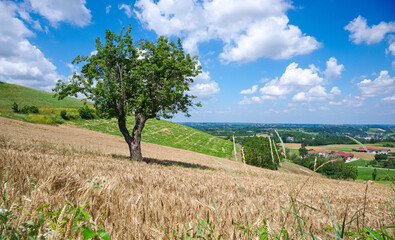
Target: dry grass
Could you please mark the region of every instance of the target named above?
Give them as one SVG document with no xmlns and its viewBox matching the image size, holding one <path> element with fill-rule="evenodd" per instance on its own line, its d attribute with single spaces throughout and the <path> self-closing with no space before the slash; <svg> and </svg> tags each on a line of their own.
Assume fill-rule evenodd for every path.
<svg viewBox="0 0 395 240">
<path fill-rule="evenodd" d="M 149 144 L 143 144 L 143 154 L 151 159 L 151 164 L 127 161 L 127 146 L 120 137 L 111 136 L 82 129 L 31 124 L 0 118 L 0 166 L 9 168 L 9 183 L 10 198 L 18 202 L 24 202 L 26 210 L 33 212 L 37 207 L 49 202 L 54 210 L 63 206 L 66 201 L 82 204 L 91 186 L 84 180 L 96 177 L 107 179 L 107 183 L 101 188 L 95 190 L 88 202 L 88 210 L 93 217 L 92 221 L 98 224 L 102 221 L 113 239 L 172 239 L 172 232 L 185 226 L 194 223 L 199 219 L 209 218 L 220 232 L 224 234 L 224 239 L 240 239 L 243 233 L 235 231 L 234 222 L 243 222 L 246 215 L 249 223 L 254 226 L 261 224 L 259 211 L 254 207 L 252 200 L 263 212 L 263 217 L 269 218 L 270 232 L 277 232 L 283 228 L 296 235 L 296 220 L 290 213 L 286 223 L 282 223 L 287 213 L 281 206 L 290 209 L 290 194 L 294 195 L 307 180 L 307 184 L 303 187 L 295 200 L 301 217 L 305 220 L 305 230 L 321 236 L 323 229 L 331 224 L 331 216 L 322 193 L 325 192 L 337 220 L 341 219 L 348 207 L 348 216 L 362 215 L 364 209 L 365 225 L 370 228 L 379 228 L 381 219 L 387 225 L 393 223 L 393 215 L 388 204 L 382 210 L 378 209 L 394 197 L 390 188 L 377 184 L 371 183 L 365 196 L 366 183 L 332 180 L 316 176 L 309 179 L 304 175 L 290 174 L 261 169 L 226 160 L 186 151 Z M 221 163 L 235 173 L 252 199 L 244 199 L 235 180 L 215 162 Z M 26 183 L 29 176 L 35 177 L 39 186 L 31 194 L 27 201 L 23 196 L 28 196 L 29 188 Z M 212 199 L 215 201 L 221 221 L 218 220 Z M 102 211 L 106 211 L 106 217 L 102 216 Z M 24 220 L 29 217 L 24 213 Z M 299 237 L 292 234 L 294 239 Z M 307 205 L 317 210 L 310 209 Z"/>
</svg>

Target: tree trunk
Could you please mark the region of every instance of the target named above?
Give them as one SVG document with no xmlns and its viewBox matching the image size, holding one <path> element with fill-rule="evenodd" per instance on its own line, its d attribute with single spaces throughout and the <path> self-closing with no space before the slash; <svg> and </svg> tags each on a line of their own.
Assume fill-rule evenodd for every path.
<svg viewBox="0 0 395 240">
<path fill-rule="evenodd" d="M 126 119 L 125 117 L 121 117 L 118 119 L 118 123 L 119 129 L 123 135 L 126 142 L 127 142 L 129 149 L 130 155 L 130 159 L 132 159 L 132 147 L 131 145 L 132 141 L 132 137 L 130 135 L 128 130 L 126 126 Z"/>
<path fill-rule="evenodd" d="M 136 113 L 135 116 L 135 120 L 136 122 L 134 128 L 133 127 L 131 146 L 131 158 L 134 160 L 138 161 L 142 161 L 143 159 L 141 151 L 141 137 L 142 131 L 145 125 L 146 119 L 141 113 Z"/>
<path fill-rule="evenodd" d="M 124 118 L 119 118 L 118 120 L 118 124 L 119 128 L 125 139 L 129 147 L 130 157 L 131 160 L 142 161 L 143 159 L 141 151 L 141 134 L 143 129 L 145 125 L 146 119 L 141 113 L 136 113 L 135 118 L 136 122 L 134 127 L 133 130 L 132 135 L 131 137 L 128 130 L 126 127 L 126 119 Z"/>
</svg>

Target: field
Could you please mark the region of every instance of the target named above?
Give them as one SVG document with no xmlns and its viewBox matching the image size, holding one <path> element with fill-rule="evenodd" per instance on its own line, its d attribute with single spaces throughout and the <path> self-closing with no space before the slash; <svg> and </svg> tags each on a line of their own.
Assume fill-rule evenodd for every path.
<svg viewBox="0 0 395 240">
<path fill-rule="evenodd" d="M 365 181 L 372 180 L 372 174 L 374 170 L 373 168 L 369 168 L 361 167 L 363 168 L 358 168 L 358 179 L 365 180 Z M 389 179 L 388 174 L 393 179 L 395 179 L 395 170 L 390 170 L 390 171 L 382 169 L 377 169 L 376 181 L 377 180 Z"/>
<path fill-rule="evenodd" d="M 86 179 L 107 179 L 103 187 L 96 189 L 88 200 L 87 210 L 92 216 L 91 221 L 98 224 L 102 223 L 113 239 L 174 239 L 181 234 L 184 228 L 189 229 L 201 219 L 209 219 L 212 223 L 214 235 L 223 234 L 223 239 L 246 239 L 246 231 L 238 230 L 237 223 L 242 225 L 248 223 L 252 230 L 265 226 L 270 238 L 284 230 L 289 233 L 291 239 L 301 239 L 299 228 L 318 237 L 324 237 L 323 229 L 333 234 L 333 230 L 326 228 L 332 225 L 332 217 L 324 196 L 325 193 L 336 220 L 341 222 L 347 210 L 346 222 L 351 221 L 347 229 L 353 231 L 363 227 L 350 219 L 359 216 L 358 221 L 371 229 L 380 227 L 381 222 L 387 226 L 394 223 L 393 202 L 383 207 L 389 201 L 394 198 L 394 193 L 389 187 L 370 182 L 366 183 L 326 179 L 317 175 L 303 175 L 262 169 L 223 159 L 183 150 L 146 143 L 142 144 L 143 154 L 150 162 L 132 162 L 127 159 L 128 153 L 127 146 L 121 137 L 63 125 L 57 126 L 41 125 L 0 118 L 0 165 L 7 168 L 7 190 L 10 202 L 19 202 L 26 211 L 22 213 L 20 222 L 31 218 L 26 212 L 35 213 L 37 207 L 50 202 L 51 211 L 63 207 L 66 201 L 81 205 L 90 190 L 91 185 Z M 0 176 L 3 181 L 6 175 L 2 169 Z M 387 229 L 391 235 L 395 236 L 393 229 Z M 75 235 L 73 239 L 82 239 L 82 236 Z M 33 189 L 29 179 L 34 179 Z M 220 164 L 226 167 L 233 175 L 223 168 Z M 3 184 L 0 191 L 6 191 Z M 303 218 L 303 225 L 297 224 Z"/>
<path fill-rule="evenodd" d="M 313 146 L 307 146 L 306 148 L 310 150 L 311 149 L 319 151 L 325 150 L 328 151 L 342 151 L 348 153 L 353 153 L 354 155 L 355 156 L 360 158 L 364 160 L 374 160 L 374 154 L 361 153 L 353 152 L 352 149 L 355 149 L 361 147 L 360 145 L 356 144 L 336 144 L 338 145 L 333 145 Z M 296 150 L 300 148 L 302 144 L 296 143 L 284 143 L 285 147 Z M 368 148 L 383 148 L 382 144 L 378 143 L 379 144 L 366 144 L 364 145 Z M 390 149 L 393 153 L 394 152 L 395 148 L 393 147 L 384 147 Z"/>
<path fill-rule="evenodd" d="M 16 85 L 0 82 L 0 116 L 30 122 L 49 124 L 68 124 L 66 125 L 81 127 L 114 135 L 121 136 L 116 119 L 97 119 L 89 120 L 77 119 L 70 121 L 63 120 L 60 116 L 60 110 L 66 110 L 73 115 L 78 115 L 77 109 L 83 106 L 82 101 L 74 98 L 66 98 L 60 101 L 53 97 L 52 93 L 37 90 Z M 230 142 L 186 126 L 163 120 L 149 119 L 146 124 L 142 134 L 142 141 L 177 148 L 193 151 L 219 157 L 232 158 L 232 154 L 233 144 Z M 39 109 L 41 114 L 20 114 L 12 112 L 12 105 L 15 101 L 20 107 L 27 105 L 36 105 Z M 134 118 L 129 116 L 128 121 L 129 131 L 134 127 Z"/>
<path fill-rule="evenodd" d="M 233 146 L 232 142 L 224 140 L 219 138 L 192 128 L 171 122 L 162 120 L 150 119 L 149 118 L 142 133 L 142 141 L 149 143 L 153 143 L 166 146 L 183 149 L 206 154 L 218 157 L 231 158 L 232 154 Z M 122 135 L 118 128 L 117 122 L 114 118 L 109 120 L 101 119 L 85 120 L 81 119 L 70 122 L 69 124 L 117 136 L 122 136 Z M 133 117 L 128 117 L 128 122 L 129 130 L 133 128 L 135 121 Z"/>
</svg>

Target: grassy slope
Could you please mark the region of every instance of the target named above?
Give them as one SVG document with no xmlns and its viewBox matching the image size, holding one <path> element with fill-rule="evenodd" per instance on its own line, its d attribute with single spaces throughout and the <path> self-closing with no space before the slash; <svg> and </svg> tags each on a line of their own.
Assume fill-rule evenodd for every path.
<svg viewBox="0 0 395 240">
<path fill-rule="evenodd" d="M 2 113 L 11 113 L 12 111 L 11 107 L 14 101 L 20 106 L 29 105 L 34 105 L 38 107 L 45 108 L 80 108 L 83 104 L 82 102 L 73 98 L 67 98 L 60 101 L 55 98 L 52 98 L 53 94 L 43 91 L 33 89 L 21 86 L 0 82 L 0 109 Z"/>
<path fill-rule="evenodd" d="M 46 92 L 11 84 L 0 82 L 0 116 L 31 122 L 50 123 L 58 123 L 63 121 L 59 115 L 60 109 L 67 109 L 68 112 L 73 111 L 82 106 L 82 101 L 72 98 L 67 98 L 61 101 L 53 98 L 53 94 Z M 202 132 L 182 125 L 167 121 L 161 120 L 149 120 L 144 129 L 142 139 L 146 142 L 188 150 L 219 157 L 231 158 L 232 154 L 232 143 Z M 118 129 L 116 119 L 104 120 L 106 119 L 85 120 L 79 119 L 72 122 L 77 126 L 87 128 L 93 130 L 120 136 L 122 136 Z M 40 108 L 40 114 L 14 114 L 11 108 L 14 101 L 21 107 L 28 105 L 34 105 Z M 129 129 L 132 129 L 134 124 L 134 118 L 130 117 L 128 120 L 129 125 Z"/>
<path fill-rule="evenodd" d="M 232 156 L 232 143 L 230 142 L 200 131 L 175 123 L 163 120 L 149 119 L 146 124 L 142 134 L 142 141 L 166 146 L 188 150 L 218 157 L 229 158 Z M 119 131 L 116 119 L 111 119 L 107 120 L 105 119 L 83 120 L 79 119 L 72 122 L 77 126 L 82 127 L 92 130 L 118 136 L 122 136 L 121 132 Z M 128 127 L 131 132 L 135 122 L 133 117 L 128 117 Z"/>
</svg>

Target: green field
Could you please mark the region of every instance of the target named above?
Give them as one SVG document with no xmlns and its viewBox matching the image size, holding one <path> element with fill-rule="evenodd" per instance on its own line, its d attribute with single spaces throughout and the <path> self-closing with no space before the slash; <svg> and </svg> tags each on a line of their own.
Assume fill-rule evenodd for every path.
<svg viewBox="0 0 395 240">
<path fill-rule="evenodd" d="M 233 143 L 189 127 L 168 121 L 162 120 L 151 119 L 148 120 L 142 133 L 142 141 L 166 146 L 188 150 L 214 156 L 226 158 L 230 158 L 232 155 Z M 101 119 L 85 120 L 80 119 L 71 121 L 77 126 L 92 130 L 119 136 L 123 136 L 119 130 L 116 119 Z M 133 117 L 128 117 L 128 127 L 131 132 L 135 122 Z"/>
<path fill-rule="evenodd" d="M 73 115 L 78 115 L 77 109 L 83 106 L 83 101 L 73 98 L 67 98 L 60 101 L 53 97 L 52 93 L 46 92 L 11 84 L 0 82 L 0 116 L 24 121 L 48 124 L 60 124 L 64 123 L 114 135 L 122 136 L 118 128 L 116 119 L 101 119 L 85 120 L 78 118 L 67 122 L 60 117 L 60 111 L 65 110 Z M 219 157 L 232 158 L 232 150 L 233 146 L 231 142 L 213 136 L 186 126 L 163 120 L 152 119 L 147 121 L 142 134 L 142 141 L 161 145 L 183 149 Z M 37 114 L 21 114 L 12 112 L 12 106 L 15 101 L 20 108 L 26 105 L 34 105 L 38 107 L 41 113 Z M 134 125 L 134 117 L 128 117 L 128 127 L 131 132 Z"/>
<path fill-rule="evenodd" d="M 367 162 L 370 162 L 368 161 L 362 160 L 359 160 L 355 161 L 347 163 L 348 165 L 359 166 L 363 166 L 363 167 L 365 166 Z"/>
<path fill-rule="evenodd" d="M 377 172 L 376 181 L 389 181 L 389 176 L 393 179 L 395 179 L 395 170 L 389 170 L 391 171 L 381 169 L 377 169 Z M 374 170 L 374 168 L 358 168 L 358 179 L 366 181 L 368 180 L 372 180 L 372 174 Z"/>
</svg>

